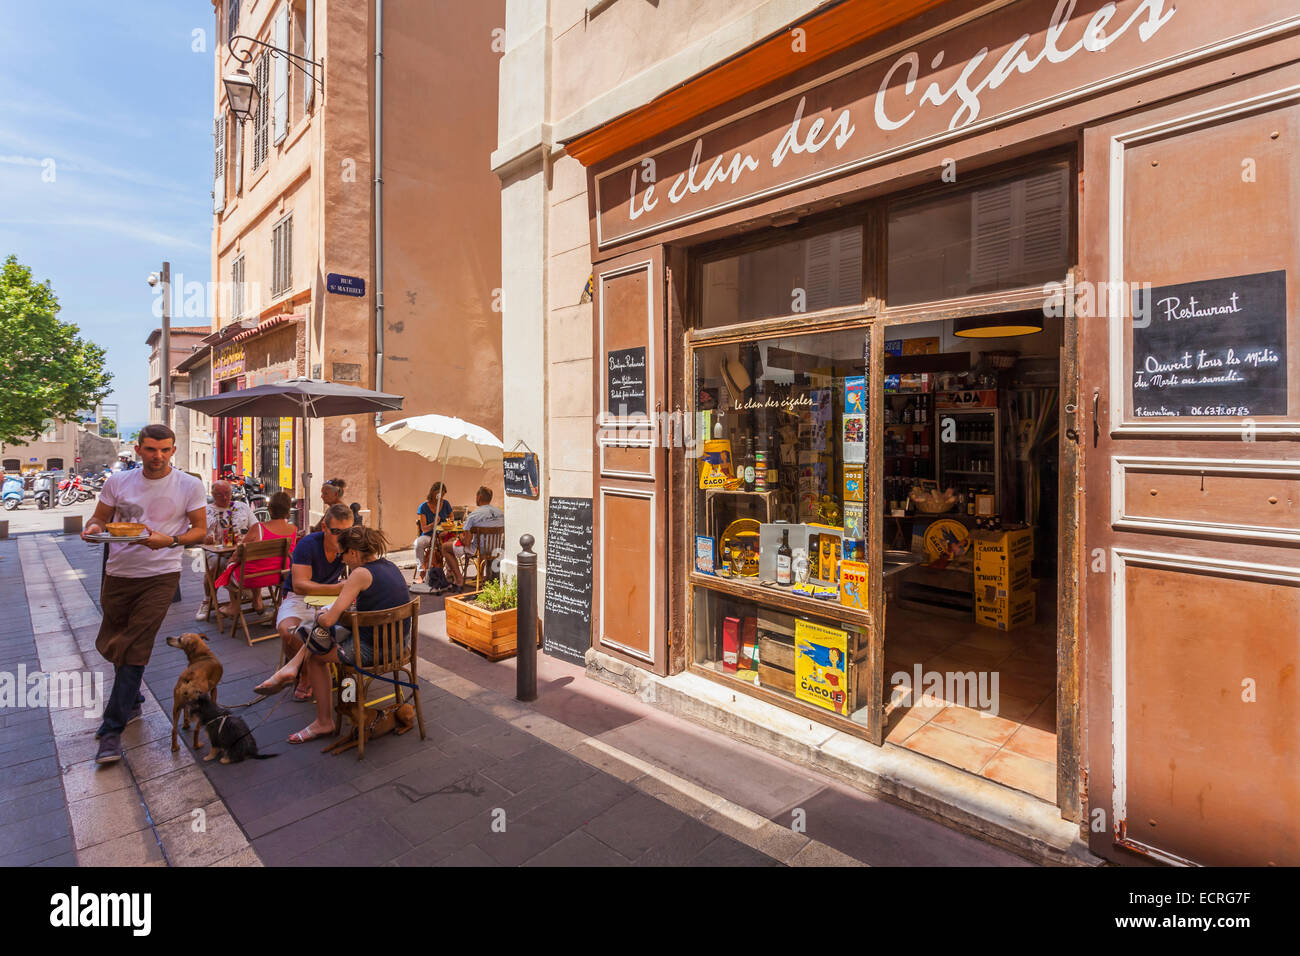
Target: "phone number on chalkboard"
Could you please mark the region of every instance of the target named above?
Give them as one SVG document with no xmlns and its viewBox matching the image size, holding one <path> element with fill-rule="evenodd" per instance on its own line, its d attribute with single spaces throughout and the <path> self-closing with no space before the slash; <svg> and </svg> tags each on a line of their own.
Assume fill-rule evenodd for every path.
<svg viewBox="0 0 1300 956">
<path fill-rule="evenodd" d="M 1252 414 L 1250 406 L 1193 406 L 1187 406 L 1185 414 L 1189 416 L 1248 416 Z M 1138 405 L 1135 409 L 1136 417 L 1178 417 L 1179 411 L 1162 406 L 1158 408 L 1150 408 Z"/>
</svg>

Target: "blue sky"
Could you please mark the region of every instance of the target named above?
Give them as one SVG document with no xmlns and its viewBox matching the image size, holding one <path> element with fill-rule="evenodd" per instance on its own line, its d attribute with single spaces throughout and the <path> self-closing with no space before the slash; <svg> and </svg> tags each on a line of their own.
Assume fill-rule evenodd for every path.
<svg viewBox="0 0 1300 956">
<path fill-rule="evenodd" d="M 169 258 L 174 280 L 207 282 L 210 271 L 214 15 L 209 0 L 0 0 L 0 259 L 13 252 L 40 280 L 49 279 L 62 307 L 60 318 L 80 326 L 82 336 L 105 346 L 115 391 L 108 401 L 118 403 L 123 424 L 147 422 L 147 338 L 158 322 L 153 313 L 154 295 L 145 278 Z M 207 317 L 174 319 L 176 325 L 205 325 Z M 173 316 L 180 312 L 182 286 L 176 283 Z"/>
</svg>

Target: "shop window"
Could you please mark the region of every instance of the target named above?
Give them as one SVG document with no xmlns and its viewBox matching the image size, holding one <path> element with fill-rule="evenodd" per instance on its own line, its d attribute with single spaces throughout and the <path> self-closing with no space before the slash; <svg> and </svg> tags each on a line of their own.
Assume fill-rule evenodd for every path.
<svg viewBox="0 0 1300 956">
<path fill-rule="evenodd" d="M 824 609 L 830 605 L 864 612 L 867 586 L 865 578 L 866 425 L 865 330 L 860 328 L 697 348 L 695 352 L 695 434 L 700 445 L 695 480 L 695 569 L 700 591 L 717 587 L 734 594 L 751 590 L 754 602 L 762 604 L 766 595 L 786 606 L 803 604 L 812 613 L 836 617 Z M 721 669 L 719 633 L 701 632 L 697 662 Z M 712 628 L 736 609 L 723 607 L 718 613 L 706 612 Z"/>
<path fill-rule="evenodd" d="M 863 228 L 855 225 L 772 245 L 767 245 L 703 263 L 701 270 L 702 299 L 699 326 L 715 327 L 753 320 L 855 305 L 863 301 Z"/>
<path fill-rule="evenodd" d="M 1027 175 L 964 189 L 929 201 L 892 207 L 888 216 L 887 259 L 887 300 L 891 307 L 1024 287 L 1063 279 L 1069 267 L 1070 204 L 1068 163 L 1059 163 Z"/>
</svg>

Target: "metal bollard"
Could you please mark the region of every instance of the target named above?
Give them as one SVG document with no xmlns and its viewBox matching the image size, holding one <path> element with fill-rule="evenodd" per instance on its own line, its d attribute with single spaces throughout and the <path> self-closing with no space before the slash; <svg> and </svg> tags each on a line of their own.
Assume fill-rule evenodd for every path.
<svg viewBox="0 0 1300 956">
<path fill-rule="evenodd" d="M 517 588 L 518 592 L 517 611 L 516 656 L 517 678 L 517 700 L 524 702 L 537 700 L 537 556 L 532 550 L 534 539 L 533 535 L 526 534 L 520 537 L 520 544 L 523 549 L 517 556 Z"/>
</svg>

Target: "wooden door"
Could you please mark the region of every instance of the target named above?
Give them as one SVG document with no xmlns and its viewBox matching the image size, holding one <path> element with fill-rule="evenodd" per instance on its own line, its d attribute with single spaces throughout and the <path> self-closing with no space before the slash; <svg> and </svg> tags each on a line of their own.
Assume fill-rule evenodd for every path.
<svg viewBox="0 0 1300 956">
<path fill-rule="evenodd" d="M 594 301 L 595 408 L 598 420 L 594 449 L 593 516 L 594 547 L 593 634 L 597 648 L 662 674 L 666 674 L 667 455 L 657 431 L 664 404 L 666 325 L 664 262 L 661 248 L 605 261 L 595 268 Z"/>
<path fill-rule="evenodd" d="M 1169 863 L 1300 865 L 1300 674 L 1300 441 L 1300 220 L 1300 68 L 1289 67 L 1085 131 L 1081 233 L 1082 353 L 1078 422 L 1084 468 L 1079 576 L 1082 599 L 1088 818 L 1091 846 L 1097 854 L 1132 862 L 1136 853 Z"/>
</svg>

